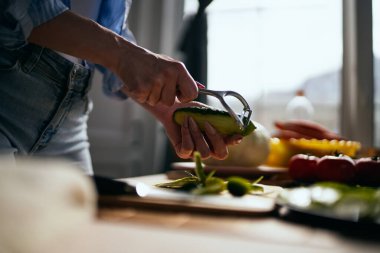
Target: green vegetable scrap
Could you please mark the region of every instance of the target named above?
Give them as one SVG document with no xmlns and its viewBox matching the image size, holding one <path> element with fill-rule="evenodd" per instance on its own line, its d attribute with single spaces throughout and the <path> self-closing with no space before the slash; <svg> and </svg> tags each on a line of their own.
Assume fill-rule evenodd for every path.
<svg viewBox="0 0 380 253">
<path fill-rule="evenodd" d="M 228 178 L 227 188 L 230 193 L 234 196 L 240 197 L 241 196 L 254 192 L 263 192 L 264 190 L 262 186 L 255 185 L 262 180 L 263 176 L 262 176 L 253 182 L 252 183 L 248 180 L 244 178 L 235 176 L 233 177 Z"/>
<path fill-rule="evenodd" d="M 195 172 L 200 181 L 203 186 L 205 186 L 206 180 L 206 174 L 205 174 L 201 159 L 201 156 L 199 152 L 194 152 L 195 168 Z"/>
<path fill-rule="evenodd" d="M 205 174 L 201 159 L 201 156 L 199 152 L 194 152 L 195 168 L 195 172 L 200 182 L 196 188 L 192 189 L 191 193 L 198 195 L 211 194 L 218 194 L 222 192 L 226 189 L 225 183 L 223 179 L 215 177 L 213 177 L 215 171 L 210 172 L 208 175 Z"/>
<path fill-rule="evenodd" d="M 194 194 L 200 195 L 209 194 L 218 194 L 222 192 L 226 189 L 226 184 L 224 180 L 220 178 L 214 177 L 210 177 L 205 181 L 205 185 L 202 187 L 195 188 L 192 192 Z"/>
<path fill-rule="evenodd" d="M 194 188 L 192 186 L 196 187 L 200 182 L 200 180 L 198 177 L 194 176 L 188 176 L 190 177 L 186 177 L 175 180 L 170 182 L 164 183 L 156 184 L 157 187 L 175 189 L 185 189 Z"/>
<path fill-rule="evenodd" d="M 256 185 L 264 177 L 261 177 L 256 180 L 252 182 L 246 179 L 239 177 L 231 177 L 226 181 L 218 177 L 214 177 L 215 171 L 211 171 L 207 176 L 202 165 L 201 157 L 199 152 L 194 152 L 195 170 L 196 176 L 190 176 L 182 178 L 166 183 L 156 184 L 157 187 L 188 191 L 192 193 L 197 195 L 214 194 L 219 194 L 227 189 L 233 196 L 242 196 L 246 194 L 257 192 L 263 192 L 264 190 L 262 186 Z"/>
</svg>

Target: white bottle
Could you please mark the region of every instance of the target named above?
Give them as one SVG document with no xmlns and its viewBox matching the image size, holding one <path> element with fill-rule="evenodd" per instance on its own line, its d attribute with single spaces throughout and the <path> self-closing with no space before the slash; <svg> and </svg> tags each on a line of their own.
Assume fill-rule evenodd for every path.
<svg viewBox="0 0 380 253">
<path fill-rule="evenodd" d="M 302 90 L 297 90 L 296 94 L 289 102 L 286 107 L 286 113 L 287 119 L 295 119 L 312 120 L 314 112 L 314 109 L 312 104 L 308 98 L 304 96 L 304 91 Z"/>
</svg>

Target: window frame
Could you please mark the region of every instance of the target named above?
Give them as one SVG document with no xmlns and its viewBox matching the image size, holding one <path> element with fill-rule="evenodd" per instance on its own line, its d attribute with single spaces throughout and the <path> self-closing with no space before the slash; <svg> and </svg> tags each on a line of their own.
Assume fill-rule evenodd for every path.
<svg viewBox="0 0 380 253">
<path fill-rule="evenodd" d="M 364 147 L 374 147 L 375 128 L 374 115 L 374 66 L 373 37 L 373 23 L 372 0 L 342 0 L 343 20 L 343 64 L 342 72 L 341 117 L 340 121 L 342 135 L 349 139 L 360 141 Z"/>
</svg>

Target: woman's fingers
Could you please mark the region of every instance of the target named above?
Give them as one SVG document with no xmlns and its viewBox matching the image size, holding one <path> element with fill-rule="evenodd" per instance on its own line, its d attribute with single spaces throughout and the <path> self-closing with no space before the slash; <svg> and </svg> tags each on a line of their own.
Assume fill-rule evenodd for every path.
<svg viewBox="0 0 380 253">
<path fill-rule="evenodd" d="M 224 141 L 226 145 L 236 145 L 240 143 L 241 143 L 241 142 L 243 138 L 243 136 L 241 135 L 231 135 L 233 136 L 228 136 L 224 138 Z"/>
<path fill-rule="evenodd" d="M 226 158 L 228 154 L 228 150 L 223 138 L 215 129 L 215 128 L 211 126 L 207 121 L 205 124 L 205 130 L 209 144 L 210 147 L 212 152 L 212 156 L 217 159 L 221 159 L 221 160 Z"/>
<path fill-rule="evenodd" d="M 227 145 L 234 145 L 240 143 L 242 139 L 242 136 L 236 135 L 224 138 L 221 134 L 219 134 L 216 130 L 211 124 L 207 123 L 205 125 L 205 130 L 203 133 L 193 118 L 189 117 L 184 120 L 182 124 L 180 132 L 181 132 L 180 142 L 176 142 L 175 147 L 176 152 L 179 157 L 183 159 L 187 159 L 192 157 L 194 151 L 198 151 L 201 155 L 202 159 L 206 159 L 210 157 L 221 160 L 226 158 L 228 154 Z"/>
<path fill-rule="evenodd" d="M 277 122 L 275 122 L 275 125 L 278 129 L 283 130 L 292 131 L 298 133 L 302 135 L 313 137 L 314 136 L 319 136 L 326 131 L 324 129 L 315 123 L 313 124 L 310 122 L 298 120 L 297 121 Z"/>
<path fill-rule="evenodd" d="M 181 136 L 182 142 L 181 140 L 180 146 L 176 147 L 176 151 L 180 158 L 187 159 L 191 157 L 194 149 L 194 144 L 190 133 L 189 126 L 189 118 L 186 118 L 183 123 L 181 129 Z"/>
<path fill-rule="evenodd" d="M 128 57 L 123 57 L 119 59 L 115 72 L 124 83 L 122 91 L 130 97 L 142 104 L 147 104 L 154 107 L 157 103 L 169 106 L 173 106 L 176 96 L 180 102 L 188 102 L 194 100 L 198 95 L 198 89 L 194 80 L 191 76 L 182 62 L 173 59 L 164 55 L 156 54 L 132 44 L 128 48 Z"/>
<path fill-rule="evenodd" d="M 160 98 L 164 95 L 163 92 L 163 88 L 168 85 L 164 85 L 162 81 L 158 81 L 154 84 L 156 85 L 153 85 L 148 98 L 146 101 L 150 106 L 154 106 L 163 98 Z"/>
<path fill-rule="evenodd" d="M 167 83 L 162 89 L 161 101 L 160 101 L 163 105 L 170 106 L 175 102 L 176 92 L 176 83 L 172 80 L 170 81 L 173 83 Z"/>
<path fill-rule="evenodd" d="M 301 138 L 310 139 L 310 137 L 293 131 L 285 130 L 281 130 L 272 136 L 282 139 L 290 139 L 292 138 L 299 139 Z"/>
<path fill-rule="evenodd" d="M 200 153 L 202 158 L 205 159 L 209 158 L 210 156 L 210 148 L 203 135 L 200 129 L 194 120 L 195 119 L 189 118 L 189 120 L 190 132 L 195 146 L 195 150 L 196 150 Z"/>
<path fill-rule="evenodd" d="M 286 138 L 305 138 L 309 139 L 313 138 L 320 139 L 341 139 L 341 137 L 317 123 L 311 121 L 301 120 L 292 120 L 294 121 L 280 122 L 276 122 L 274 123 L 276 127 L 279 131 L 276 135 L 277 137 Z"/>
<path fill-rule="evenodd" d="M 195 82 L 187 70 L 183 63 L 179 63 L 177 66 L 178 71 L 177 80 L 177 86 L 178 90 L 177 94 L 178 100 L 182 103 L 190 102 L 196 98 L 197 98 L 198 94 L 198 90 L 197 86 Z"/>
</svg>

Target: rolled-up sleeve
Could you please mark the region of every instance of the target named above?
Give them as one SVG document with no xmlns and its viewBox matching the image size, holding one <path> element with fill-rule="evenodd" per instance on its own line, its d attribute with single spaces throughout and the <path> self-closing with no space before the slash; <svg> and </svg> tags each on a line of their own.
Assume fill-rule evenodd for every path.
<svg viewBox="0 0 380 253">
<path fill-rule="evenodd" d="M 55 17 L 68 9 L 69 8 L 59 0 L 2 0 L 0 3 L 0 47 L 11 49 L 16 49 L 25 45 L 30 34 L 33 28 Z"/>
<path fill-rule="evenodd" d="M 135 38 L 133 34 L 128 27 L 127 17 L 132 4 L 132 0 L 117 1 L 117 0 L 112 3 L 111 1 L 105 4 L 106 7 L 112 5 L 113 8 L 104 8 L 101 12 L 104 16 L 98 20 L 100 24 L 112 30 L 134 44 L 136 42 Z M 103 92 L 108 96 L 114 98 L 123 100 L 127 98 L 126 94 L 122 92 L 122 88 L 125 84 L 114 73 L 107 69 L 101 66 L 97 66 L 99 70 L 103 73 Z M 115 6 L 119 6 L 116 9 Z M 120 12 L 121 9 L 124 12 Z M 112 19 L 108 18 L 112 16 Z"/>
</svg>

